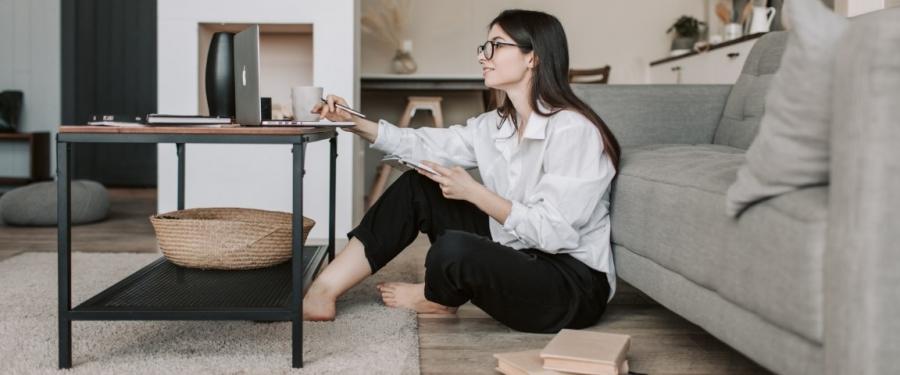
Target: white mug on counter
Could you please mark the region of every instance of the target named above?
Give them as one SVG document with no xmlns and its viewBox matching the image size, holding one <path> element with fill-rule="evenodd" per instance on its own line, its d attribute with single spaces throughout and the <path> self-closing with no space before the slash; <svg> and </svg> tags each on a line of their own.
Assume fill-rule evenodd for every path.
<svg viewBox="0 0 900 375">
<path fill-rule="evenodd" d="M 742 36 L 742 26 L 740 23 L 732 22 L 724 25 L 724 40 L 727 41 L 739 38 Z"/>
<path fill-rule="evenodd" d="M 323 95 L 323 87 L 307 86 L 294 86 L 291 89 L 293 116 L 294 121 L 315 121 L 319 119 L 319 115 L 316 113 L 310 113 L 314 106 L 320 102 Z"/>
</svg>

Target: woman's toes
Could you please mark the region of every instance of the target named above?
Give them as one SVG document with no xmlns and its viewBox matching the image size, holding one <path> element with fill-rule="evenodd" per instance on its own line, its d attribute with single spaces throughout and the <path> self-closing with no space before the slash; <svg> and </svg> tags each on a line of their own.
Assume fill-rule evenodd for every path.
<svg viewBox="0 0 900 375">
<path fill-rule="evenodd" d="M 383 292 L 388 291 L 392 291 L 396 289 L 394 285 L 391 285 L 394 283 L 379 283 L 376 288 L 380 291 Z"/>
</svg>

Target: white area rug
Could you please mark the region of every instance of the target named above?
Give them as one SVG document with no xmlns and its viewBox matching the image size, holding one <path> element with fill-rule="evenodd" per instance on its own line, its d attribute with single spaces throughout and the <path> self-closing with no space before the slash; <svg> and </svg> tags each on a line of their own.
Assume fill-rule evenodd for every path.
<svg viewBox="0 0 900 375">
<path fill-rule="evenodd" d="M 172 321 L 110 322 L 73 321 L 73 369 L 62 373 L 79 374 L 270 374 L 292 373 L 315 374 L 419 374 L 419 357 L 416 316 L 412 311 L 384 307 L 374 286 L 378 282 L 389 280 L 415 281 L 415 265 L 401 255 L 387 267 L 350 291 L 337 302 L 338 315 L 334 322 L 304 322 L 304 369 L 291 370 L 290 323 Z M 25 253 L 0 262 L 0 372 L 5 374 L 58 373 L 57 282 L 55 253 Z M 74 253 L 73 258 L 73 307 L 157 258 L 157 254 L 126 254 Z"/>
</svg>

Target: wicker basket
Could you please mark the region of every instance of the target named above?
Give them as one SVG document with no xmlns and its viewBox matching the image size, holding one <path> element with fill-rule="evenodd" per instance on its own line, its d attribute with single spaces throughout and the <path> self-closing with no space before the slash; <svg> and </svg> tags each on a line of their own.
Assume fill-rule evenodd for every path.
<svg viewBox="0 0 900 375">
<path fill-rule="evenodd" d="M 176 264 L 185 267 L 207 269 L 242 270 L 269 267 L 283 262 L 292 258 L 292 214 L 288 213 L 241 208 L 197 208 L 177 211 L 151 216 L 150 220 L 156 233 L 160 248 L 167 259 Z M 303 244 L 315 222 L 303 216 Z"/>
</svg>

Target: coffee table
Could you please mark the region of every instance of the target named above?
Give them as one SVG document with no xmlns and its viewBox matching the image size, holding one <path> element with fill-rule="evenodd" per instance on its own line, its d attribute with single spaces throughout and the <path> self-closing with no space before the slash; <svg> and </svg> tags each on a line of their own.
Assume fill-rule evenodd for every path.
<svg viewBox="0 0 900 375">
<path fill-rule="evenodd" d="M 292 368 L 302 368 L 303 325 L 302 316 L 302 298 L 314 275 L 324 262 L 326 253 L 329 260 L 334 259 L 335 183 L 335 169 L 337 154 L 337 131 L 331 128 L 228 127 L 224 128 L 66 126 L 60 127 L 57 137 L 58 289 L 59 368 L 72 368 L 72 322 L 92 320 L 223 320 L 292 321 Z M 79 143 L 175 143 L 178 158 L 177 209 L 184 209 L 185 167 L 185 145 L 190 143 L 241 144 L 291 144 L 293 157 L 292 224 L 292 261 L 263 269 L 240 271 L 200 270 L 180 267 L 162 257 L 73 308 L 71 301 L 71 145 Z M 330 155 L 328 244 L 321 246 L 302 246 L 302 234 L 304 160 L 307 143 L 330 139 Z"/>
</svg>

